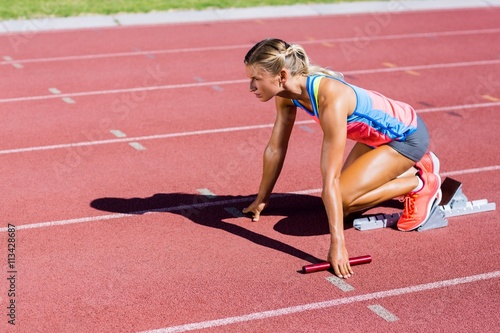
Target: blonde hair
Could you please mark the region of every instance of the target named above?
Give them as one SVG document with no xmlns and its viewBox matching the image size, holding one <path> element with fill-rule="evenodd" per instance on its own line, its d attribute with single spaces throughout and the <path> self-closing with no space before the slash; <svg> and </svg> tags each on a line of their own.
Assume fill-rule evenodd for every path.
<svg viewBox="0 0 500 333">
<path fill-rule="evenodd" d="M 303 47 L 296 44 L 289 44 L 281 39 L 271 38 L 263 40 L 255 45 L 249 50 L 244 59 L 245 66 L 252 66 L 256 65 L 272 75 L 278 75 L 283 68 L 287 68 L 292 76 L 298 75 L 307 76 L 317 74 L 332 76 L 343 80 L 343 74 L 332 70 L 311 64 L 309 59 Z"/>
</svg>

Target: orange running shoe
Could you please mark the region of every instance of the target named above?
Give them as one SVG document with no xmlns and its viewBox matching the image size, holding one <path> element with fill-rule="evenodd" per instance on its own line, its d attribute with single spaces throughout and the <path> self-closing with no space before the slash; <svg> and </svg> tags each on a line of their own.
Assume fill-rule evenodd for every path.
<svg viewBox="0 0 500 333">
<path fill-rule="evenodd" d="M 431 172 L 420 171 L 419 175 L 424 183 L 424 185 L 422 189 L 416 192 L 411 192 L 404 197 L 404 208 L 403 213 L 397 223 L 398 229 L 402 231 L 410 231 L 415 229 L 424 224 L 430 216 L 435 206 L 436 206 L 441 202 L 442 195 L 440 187 L 441 185 L 441 179 L 439 175 Z"/>
<path fill-rule="evenodd" d="M 429 151 L 424 155 L 420 161 L 415 164 L 415 167 L 420 170 L 425 172 L 425 171 L 433 173 L 438 175 L 439 174 L 440 166 L 440 162 L 436 155 L 432 152 Z"/>
</svg>

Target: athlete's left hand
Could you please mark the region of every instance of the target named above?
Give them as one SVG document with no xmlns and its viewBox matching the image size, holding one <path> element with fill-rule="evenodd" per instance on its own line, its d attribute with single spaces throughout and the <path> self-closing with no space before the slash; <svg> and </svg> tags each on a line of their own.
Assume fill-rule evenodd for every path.
<svg viewBox="0 0 500 333">
<path fill-rule="evenodd" d="M 259 220 L 261 212 L 262 212 L 267 205 L 267 203 L 263 202 L 261 202 L 256 199 L 251 205 L 243 209 L 243 213 L 252 215 L 252 220 L 253 222 L 257 222 Z"/>
</svg>

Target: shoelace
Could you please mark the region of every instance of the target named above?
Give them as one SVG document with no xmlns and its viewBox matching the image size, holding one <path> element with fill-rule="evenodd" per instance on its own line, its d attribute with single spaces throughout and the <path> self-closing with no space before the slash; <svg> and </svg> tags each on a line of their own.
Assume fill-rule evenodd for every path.
<svg viewBox="0 0 500 333">
<path fill-rule="evenodd" d="M 415 202 L 416 198 L 417 199 L 418 195 L 416 192 L 412 192 L 408 194 L 401 200 L 399 201 L 404 202 L 404 208 L 402 216 L 403 218 L 412 219 L 414 216 L 416 211 Z"/>
</svg>

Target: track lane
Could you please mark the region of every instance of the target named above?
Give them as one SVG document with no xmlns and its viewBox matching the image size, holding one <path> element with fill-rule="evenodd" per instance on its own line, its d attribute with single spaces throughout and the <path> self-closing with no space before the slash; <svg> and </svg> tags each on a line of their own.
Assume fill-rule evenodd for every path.
<svg viewBox="0 0 500 333">
<path fill-rule="evenodd" d="M 311 193 L 278 199 L 258 224 L 244 218 L 236 218 L 218 205 L 198 210 L 199 214 L 160 213 L 129 216 L 125 218 L 19 231 L 17 240 L 23 247 L 20 268 L 27 283 L 19 284 L 23 302 L 22 309 L 30 318 L 20 318 L 20 329 L 52 331 L 140 331 L 249 314 L 345 298 L 345 294 L 325 280 L 332 274 L 325 272 L 305 277 L 294 272 L 309 258 L 324 258 L 329 242 L 319 195 Z M 224 133 L 203 137 L 202 145 L 196 136 L 147 142 L 148 151 L 136 152 L 126 145 L 97 146 L 83 154 L 56 185 L 53 163 L 67 163 L 68 151 L 56 150 L 4 156 L 5 162 L 1 164 L 5 187 L 9 189 L 6 219 L 20 225 L 33 221 L 54 221 L 59 215 L 62 219 L 111 213 L 89 207 L 90 201 L 102 198 L 149 198 L 149 204 L 167 201 L 174 204 L 201 199 L 196 190 L 198 184 L 208 185 L 222 199 L 232 200 L 239 195 L 254 193 L 258 182 L 261 150 L 268 136 L 268 128 L 251 133 Z M 482 266 L 470 264 L 478 260 L 477 254 L 495 254 L 498 223 L 495 212 L 485 214 L 450 219 L 450 227 L 424 233 L 398 233 L 393 230 L 380 230 L 367 233 L 350 229 L 346 231 L 351 254 L 369 253 L 377 259 L 372 264 L 357 268 L 357 277 L 349 281 L 355 288 L 355 296 L 498 271 L 498 264 L 493 260 L 482 260 Z M 460 287 L 384 299 L 381 303 L 401 319 L 395 323 L 383 323 L 362 303 L 225 327 L 213 327 L 214 332 L 236 327 L 242 331 L 278 327 L 291 331 L 307 323 L 320 323 L 313 329 L 330 333 L 333 319 L 345 327 L 382 331 L 407 329 L 413 325 L 431 330 L 437 327 L 495 328 L 494 290 L 498 289 L 498 279 Z M 433 142 L 443 161 L 443 171 L 456 171 L 458 166 L 478 167 L 488 153 L 498 151 L 494 134 L 497 105 L 476 110 L 467 117 L 468 111 L 429 112 L 422 114 L 431 125 L 447 124 Z M 319 148 L 320 134 L 307 125 L 296 128 L 284 173 L 276 191 L 317 189 L 320 180 L 312 173 L 304 178 L 304 170 L 317 170 Z M 494 181 L 499 169 L 474 173 L 461 173 L 453 176 L 464 183 L 464 189 L 471 199 L 487 198 L 498 203 L 498 187 Z M 384 82 L 379 74 L 372 79 L 399 94 L 411 97 L 418 94 Z M 220 112 L 207 108 L 184 116 L 210 119 L 210 112 Z M 448 100 L 463 100 L 462 90 L 450 97 L 444 88 L 439 94 Z M 476 141 L 470 147 L 456 138 L 470 133 Z M 413 81 L 393 72 L 388 78 L 397 78 L 398 85 Z M 434 77 L 444 82 L 450 71 L 440 71 Z M 346 313 L 358 312 L 363 319 L 353 322 Z M 124 124 L 132 129 L 139 118 L 127 118 Z M 450 24 L 454 16 L 446 13 L 443 24 Z M 149 121 L 153 121 L 159 109 L 151 109 Z M 181 128 L 183 116 L 170 125 Z M 189 194 L 154 198 L 155 194 Z M 477 303 L 494 305 L 478 310 Z M 462 82 L 456 87 L 473 88 Z M 89 124 L 98 119 L 96 111 Z M 485 144 L 476 150 L 478 140 Z M 133 133 L 139 135 L 150 126 Z M 428 304 L 442 307 L 429 309 Z M 234 116 L 230 123 L 241 120 Z M 178 153 L 190 150 L 191 155 Z M 88 99 L 87 110 L 93 106 Z M 5 291 L 5 280 L 0 286 Z"/>
<path fill-rule="evenodd" d="M 74 31 L 41 32 L 35 29 L 24 33 L 4 34 L 0 35 L 0 49 L 15 59 L 29 59 L 35 57 L 56 57 L 62 54 L 75 56 L 79 55 L 157 50 L 165 49 L 165 45 L 174 45 L 179 48 L 192 48 L 192 40 L 184 36 L 199 36 L 202 32 L 204 37 L 197 42 L 199 46 L 204 47 L 236 45 L 251 45 L 258 41 L 246 36 L 250 32 L 261 39 L 268 35 L 271 26 L 275 34 L 294 41 L 309 40 L 315 43 L 311 38 L 328 41 L 333 38 L 349 38 L 395 34 L 413 34 L 416 30 L 423 33 L 455 30 L 498 29 L 498 8 L 494 7 L 483 9 L 425 11 L 416 16 L 411 12 L 401 12 L 399 6 L 404 6 L 404 3 L 396 3 L 394 7 L 389 7 L 386 13 L 372 13 L 345 15 L 328 15 L 316 17 L 292 18 L 296 32 L 291 32 L 289 28 L 290 18 L 283 18 L 260 20 L 253 19 L 224 22 L 173 24 L 93 29 L 85 29 Z M 316 27 L 312 36 L 308 33 L 313 25 Z M 86 48 L 82 48 L 81 39 L 85 40 Z M 476 19 L 478 14 L 481 18 L 480 22 Z M 127 38 L 123 38 L 122 33 L 126 33 Z M 235 34 L 227 34 L 228 30 Z M 335 19 L 335 25 L 330 24 Z M 54 49 L 52 45 L 59 45 Z"/>
<path fill-rule="evenodd" d="M 4 155 L 1 170 L 5 176 L 2 184 L 11 189 L 12 198 L 25 198 L 33 203 L 27 206 L 25 201 L 14 201 L 5 208 L 6 217 L 15 220 L 17 224 L 76 218 L 93 215 L 89 203 L 97 197 L 121 193 L 126 197 L 148 197 L 160 191 L 193 193 L 197 188 L 208 188 L 215 193 L 230 194 L 252 194 L 257 190 L 262 151 L 269 137 L 271 128 L 269 127 L 227 132 L 164 138 L 160 140 L 137 140 L 145 147 L 146 151 L 137 151 L 126 142 L 116 142 L 111 144 L 73 147 Z M 429 127 L 432 136 L 431 145 L 442 161 L 442 172 L 480 168 L 500 165 L 497 157 L 488 153 L 497 150 L 494 143 L 495 132 L 484 130 L 497 115 L 495 108 L 477 109 L 471 117 L 469 111 L 455 111 L 451 113 L 431 113 L 422 115 L 430 124 L 451 122 L 446 128 Z M 320 149 L 310 149 L 321 145 L 321 134 L 313 123 L 307 122 L 296 126 L 291 141 L 286 164 L 276 190 L 287 192 L 320 187 L 321 181 L 318 166 Z M 465 132 L 470 133 L 483 142 L 480 149 L 473 149 L 464 142 L 460 144 L 448 144 Z M 47 210 L 42 207 L 58 207 L 61 198 L 73 198 L 61 209 Z M 477 175 L 478 181 L 489 176 L 487 172 Z M 309 170 L 309 176 L 303 179 L 303 170 Z M 301 179 L 301 188 L 297 188 L 296 179 Z M 24 171 L 18 174 L 17 170 L 29 170 L 29 174 Z M 17 215 L 22 210 L 23 216 Z M 128 170 L 125 176 L 121 173 Z M 183 154 L 187 150 L 191 154 Z"/>
<path fill-rule="evenodd" d="M 81 96 L 68 95 L 75 99 L 76 104 L 68 104 L 56 97 L 37 101 L 27 101 L 20 103 L 0 103 L 0 112 L 4 120 L 4 129 L 0 135 L 2 140 L 1 155 L 17 149 L 29 151 L 38 147 L 62 145 L 61 148 L 70 147 L 72 143 L 76 144 L 93 141 L 108 141 L 112 143 L 119 139 L 110 133 L 111 130 L 120 130 L 129 137 L 169 137 L 169 133 L 193 132 L 216 129 L 223 130 L 228 122 L 235 128 L 268 124 L 272 124 L 274 120 L 274 112 L 272 103 L 259 103 L 246 89 L 246 78 L 235 84 L 221 85 L 221 91 L 209 85 L 196 88 L 196 99 L 192 98 L 193 90 L 187 87 L 136 92 L 127 92 Z M 403 100 L 413 105 L 418 112 L 451 112 L 460 110 L 460 106 L 465 105 L 469 108 L 464 115 L 474 114 L 474 106 L 496 106 L 494 98 L 500 98 L 500 85 L 492 73 L 500 64 L 482 64 L 468 68 L 467 63 L 459 63 L 457 67 L 450 66 L 440 69 L 441 64 L 431 67 L 380 68 L 367 72 L 346 72 L 347 79 L 352 83 L 370 89 L 375 89 L 395 99 Z M 448 85 L 442 84 L 442 76 L 452 77 L 452 96 Z M 304 112 L 299 112 L 299 120 L 304 121 L 309 119 Z M 218 105 L 213 111 L 204 112 L 211 105 Z M 407 73 L 411 69 L 419 75 L 414 75 Z M 200 122 L 189 121 L 195 118 Z M 176 99 L 181 101 L 173 104 Z"/>
<path fill-rule="evenodd" d="M 124 58 L 120 63 L 111 58 L 83 59 L 70 61 L 26 64 L 27 68 L 20 70 L 5 64 L 1 67 L 6 78 L 0 99 L 17 98 L 41 95 L 46 95 L 50 98 L 49 88 L 56 87 L 64 94 L 85 91 L 116 90 L 171 85 L 184 85 L 214 81 L 238 80 L 244 77 L 244 69 L 241 62 L 246 49 L 241 50 L 215 51 L 206 50 L 211 58 L 203 57 L 204 51 L 192 52 L 176 52 L 169 54 L 158 55 L 152 59 L 145 56 Z M 322 43 L 307 45 L 308 52 L 314 61 L 348 73 L 374 70 L 382 64 L 402 67 L 407 66 L 444 65 L 448 63 L 476 63 L 482 61 L 494 63 L 497 59 L 498 48 L 489 48 L 484 45 L 495 45 L 494 41 L 500 32 L 465 36 L 465 40 L 471 49 L 477 49 L 476 53 L 462 51 L 464 36 L 443 37 L 431 39 L 425 47 L 419 48 L 412 39 L 401 39 L 391 42 L 391 48 L 387 48 L 387 41 L 383 40 L 366 41 L 362 45 L 354 44 L 347 47 L 343 43 L 326 46 Z M 30 77 L 37 77 L 46 84 L 38 87 L 36 80 L 30 80 Z M 377 57 L 365 57 L 361 53 L 377 53 Z M 420 59 L 418 63 L 407 61 L 413 57 Z M 59 74 L 56 79 L 50 74 L 57 70 Z M 398 54 L 393 52 L 394 48 L 399 50 Z"/>
</svg>

